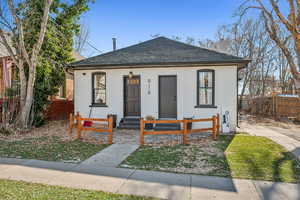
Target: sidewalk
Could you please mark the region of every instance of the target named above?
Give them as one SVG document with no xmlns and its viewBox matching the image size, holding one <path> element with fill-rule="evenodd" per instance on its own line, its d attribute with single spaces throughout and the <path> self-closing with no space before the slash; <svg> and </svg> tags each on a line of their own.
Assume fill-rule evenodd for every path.
<svg viewBox="0 0 300 200">
<path fill-rule="evenodd" d="M 139 145 L 133 144 L 113 144 L 108 147 L 97 153 L 81 163 L 80 166 L 87 166 L 85 167 L 93 166 L 112 167 L 116 167 L 131 154 L 136 150 L 138 149 Z"/>
<path fill-rule="evenodd" d="M 10 159 L 0 158 L 0 179 L 20 180 L 30 182 L 39 183 L 77 188 L 97 190 L 116 193 L 149 196 L 165 199 L 183 200 L 218 199 L 227 200 L 250 199 L 257 200 L 255 199 L 293 200 L 300 199 L 300 185 L 295 184 L 281 183 L 224 178 L 220 177 L 169 173 L 127 169 L 99 166 L 101 165 L 86 165 L 41 161 L 36 160 Z"/>
</svg>

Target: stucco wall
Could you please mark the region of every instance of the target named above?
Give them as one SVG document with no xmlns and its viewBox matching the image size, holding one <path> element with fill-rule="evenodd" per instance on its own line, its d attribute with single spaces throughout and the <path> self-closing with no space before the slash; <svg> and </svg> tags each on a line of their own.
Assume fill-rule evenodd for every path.
<svg viewBox="0 0 300 200">
<path fill-rule="evenodd" d="M 105 117 L 109 114 L 117 114 L 118 122 L 123 116 L 123 76 L 128 75 L 131 70 L 134 75 L 140 75 L 141 81 L 141 116 L 151 115 L 158 118 L 158 79 L 159 75 L 177 75 L 177 118 L 181 119 L 185 117 L 203 118 L 210 117 L 215 113 L 223 114 L 227 109 L 230 113 L 230 118 L 231 130 L 234 131 L 236 126 L 236 116 L 237 102 L 236 95 L 237 91 L 236 86 L 236 80 L 237 66 L 227 66 L 205 67 L 201 67 L 186 67 L 182 68 L 178 67 L 170 68 L 162 68 L 126 69 L 87 70 L 76 70 L 74 79 L 75 83 L 74 97 L 75 103 L 75 112 L 79 111 L 83 116 L 87 117 L 89 114 L 92 96 L 91 91 L 91 73 L 99 71 L 106 72 L 107 92 L 106 90 L 107 100 L 107 107 L 94 107 L 92 111 L 92 117 Z M 215 69 L 215 104 L 218 108 L 195 108 L 197 99 L 197 69 Z M 148 94 L 148 79 L 150 79 L 150 94 Z M 197 125 L 200 126 L 205 126 L 205 122 Z"/>
</svg>

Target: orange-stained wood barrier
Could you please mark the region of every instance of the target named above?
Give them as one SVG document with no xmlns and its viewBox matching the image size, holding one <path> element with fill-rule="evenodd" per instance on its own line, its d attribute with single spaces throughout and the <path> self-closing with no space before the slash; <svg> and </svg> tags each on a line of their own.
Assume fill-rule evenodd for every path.
<svg viewBox="0 0 300 200">
<path fill-rule="evenodd" d="M 146 122 L 147 123 L 157 124 L 160 123 L 182 123 L 185 128 L 186 125 L 184 122 L 184 120 L 145 120 L 142 118 L 141 117 L 140 124 L 140 144 L 143 145 L 144 145 L 144 136 L 147 135 L 175 135 L 173 134 L 182 135 L 183 137 L 183 143 L 186 144 L 187 144 L 187 138 L 186 140 L 187 132 L 187 128 L 186 128 L 180 130 L 176 130 L 158 131 L 145 131 L 144 127 Z"/>
<path fill-rule="evenodd" d="M 76 123 L 77 125 L 77 139 L 81 138 L 81 132 L 84 131 L 91 131 L 108 133 L 108 143 L 111 144 L 112 144 L 113 140 L 113 120 L 112 116 L 107 116 L 109 117 L 105 119 L 95 118 L 82 118 L 78 111 L 77 113 L 74 117 L 72 113 L 71 112 L 69 119 L 70 120 L 69 125 L 69 135 L 71 136 L 73 129 L 75 126 Z M 97 125 L 97 127 L 92 127 L 94 126 L 89 127 L 87 126 L 83 126 L 83 122 L 85 121 L 95 121 L 106 122 L 106 124 Z M 75 123 L 73 122 L 76 121 Z"/>
<path fill-rule="evenodd" d="M 145 120 L 141 117 L 140 124 L 140 144 L 143 145 L 145 144 L 144 136 L 147 135 L 172 135 L 176 134 L 178 135 L 182 135 L 183 139 L 183 144 L 189 144 L 189 134 L 203 132 L 212 132 L 212 137 L 215 141 L 219 135 L 220 131 L 220 117 L 218 113 L 215 117 L 215 115 L 210 118 L 195 119 L 187 120 L 189 119 L 179 120 Z M 178 130 L 157 131 L 146 131 L 144 128 L 146 123 L 158 124 L 159 123 L 174 123 L 178 124 L 178 123 L 182 124 L 182 129 Z M 197 129 L 188 129 L 188 123 L 192 123 L 195 122 L 212 122 L 212 127 Z"/>
<path fill-rule="evenodd" d="M 187 122 L 185 123 L 202 122 L 211 122 L 212 124 L 212 126 L 207 128 L 196 129 L 192 129 L 188 130 L 189 135 L 190 134 L 195 133 L 206 132 L 210 132 L 212 133 L 212 137 L 215 141 L 219 135 L 220 131 L 220 117 L 218 113 L 217 115 L 213 115 L 212 118 L 198 119 L 184 120 Z"/>
</svg>

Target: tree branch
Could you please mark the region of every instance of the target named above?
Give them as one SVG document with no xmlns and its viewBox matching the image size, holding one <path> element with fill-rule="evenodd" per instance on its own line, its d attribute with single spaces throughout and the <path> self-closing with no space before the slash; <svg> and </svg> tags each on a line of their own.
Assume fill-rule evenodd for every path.
<svg viewBox="0 0 300 200">
<path fill-rule="evenodd" d="M 296 17 L 296 13 L 295 9 L 294 0 L 288 0 L 290 7 L 290 12 L 288 18 L 292 24 L 292 25 L 296 30 L 298 32 L 297 22 Z"/>
<path fill-rule="evenodd" d="M 277 16 L 280 20 L 286 27 L 289 31 L 293 32 L 297 32 L 297 29 L 293 26 L 289 22 L 282 14 L 277 4 L 274 0 L 269 0 L 271 4 L 273 9 L 275 12 Z M 261 0 L 257 0 L 262 6 Z M 292 9 L 291 7 L 290 9 Z M 292 3 L 293 5 L 293 2 Z"/>
<path fill-rule="evenodd" d="M 296 18 L 297 22 L 297 26 L 299 26 L 300 24 L 300 0 L 296 0 L 297 10 L 297 17 Z"/>
<path fill-rule="evenodd" d="M 273 17 L 269 20 L 271 20 L 271 23 L 268 23 L 268 20 L 266 15 L 264 14 L 266 13 L 262 13 L 262 14 L 264 21 L 266 30 L 270 36 L 270 37 L 278 46 L 286 57 L 289 63 L 291 71 L 294 77 L 298 78 L 299 74 L 298 70 L 297 72 L 297 67 L 295 63 L 292 55 L 290 51 L 289 50 L 280 39 L 277 34 L 278 31 L 276 27 L 276 23 L 274 21 Z"/>
<path fill-rule="evenodd" d="M 21 48 L 22 54 L 23 55 L 25 59 L 29 66 L 30 65 L 31 65 L 28 53 L 25 46 L 24 37 L 23 27 L 21 21 L 17 15 L 16 11 L 14 7 L 13 2 L 12 0 L 7 0 L 9 8 L 10 11 L 14 19 L 16 24 L 19 31 L 18 35 L 19 47 Z"/>
<path fill-rule="evenodd" d="M 38 40 L 33 47 L 31 61 L 32 63 L 36 63 L 37 57 L 37 55 L 40 50 L 43 43 L 44 38 L 48 21 L 49 16 L 49 12 L 51 5 L 53 1 L 54 0 L 45 0 L 44 10 L 42 19 L 40 27 L 41 27 L 40 30 Z"/>
</svg>

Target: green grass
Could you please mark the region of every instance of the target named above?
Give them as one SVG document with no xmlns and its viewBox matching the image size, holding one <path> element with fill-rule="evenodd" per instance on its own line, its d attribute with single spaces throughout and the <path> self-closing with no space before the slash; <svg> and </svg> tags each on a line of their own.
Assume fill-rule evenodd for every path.
<svg viewBox="0 0 300 200">
<path fill-rule="evenodd" d="M 19 141 L 8 141 L 0 140 L 0 157 L 22 158 L 25 159 L 34 159 L 50 161 L 72 161 L 76 162 L 84 160 L 88 158 L 109 145 L 99 145 L 87 143 L 79 140 L 71 141 L 62 141 L 59 137 L 53 136 L 51 137 L 45 137 L 24 139 Z"/>
<path fill-rule="evenodd" d="M 255 179 L 285 182 L 300 182 L 300 165 L 298 160 L 289 152 L 283 148 L 283 147 L 268 139 L 263 137 L 247 136 L 243 135 L 239 135 L 234 138 L 225 151 L 226 157 L 230 167 L 232 177 Z"/>
<path fill-rule="evenodd" d="M 3 200 L 97 200 L 154 200 L 154 198 L 149 198 L 137 196 L 129 195 L 122 195 L 103 192 L 87 190 L 75 189 L 68 188 L 56 186 L 50 186 L 41 184 L 37 184 L 29 183 L 18 181 L 4 180 L 0 180 L 0 199 Z"/>
<path fill-rule="evenodd" d="M 186 155 L 185 154 L 182 149 L 186 148 L 182 145 L 175 145 L 177 146 L 173 146 L 169 147 L 170 146 L 155 148 L 148 147 L 144 147 L 138 148 L 140 149 L 132 154 L 132 155 L 128 157 L 125 163 L 129 165 L 135 166 L 139 166 L 145 169 L 156 169 L 156 167 L 174 167 L 183 164 L 181 158 Z"/>
<path fill-rule="evenodd" d="M 286 151 L 283 147 L 264 137 L 251 136 L 243 134 L 238 134 L 234 136 L 220 136 L 219 140 L 215 142 L 211 141 L 209 143 L 205 142 L 199 145 L 183 145 L 159 147 L 153 147 L 149 146 L 141 147 L 124 161 L 121 166 L 127 165 L 131 168 L 136 168 L 150 170 L 154 170 L 210 175 L 260 180 L 264 180 L 284 182 L 300 182 L 300 163 L 291 153 Z M 197 166 L 199 170 L 197 171 Z"/>
</svg>

